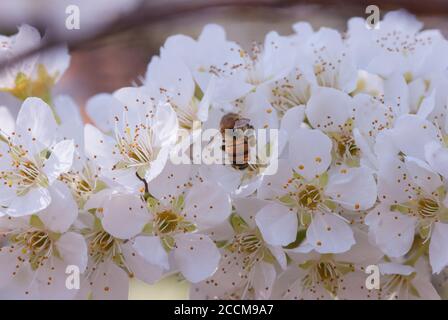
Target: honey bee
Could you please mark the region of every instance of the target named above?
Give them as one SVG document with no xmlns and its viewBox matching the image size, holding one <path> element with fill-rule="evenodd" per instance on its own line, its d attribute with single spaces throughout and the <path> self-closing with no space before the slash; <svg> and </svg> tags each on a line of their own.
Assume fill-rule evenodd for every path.
<svg viewBox="0 0 448 320">
<path fill-rule="evenodd" d="M 235 113 L 229 113 L 223 116 L 220 122 L 220 131 L 223 138 L 221 149 L 226 152 L 232 162 L 231 166 L 238 170 L 244 170 L 250 166 L 249 161 L 249 154 L 250 148 L 253 148 L 255 144 L 255 137 L 254 128 L 250 123 L 250 119 L 244 118 Z"/>
</svg>

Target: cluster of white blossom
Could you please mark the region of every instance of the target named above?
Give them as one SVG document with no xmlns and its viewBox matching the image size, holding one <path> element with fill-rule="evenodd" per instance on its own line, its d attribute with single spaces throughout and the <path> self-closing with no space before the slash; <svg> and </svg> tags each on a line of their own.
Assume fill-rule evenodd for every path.
<svg viewBox="0 0 448 320">
<path fill-rule="evenodd" d="M 248 50 L 228 39 L 220 25 L 206 25 L 197 40 L 180 34 L 168 38 L 157 56 L 151 58 L 142 86 L 122 88 L 111 94 L 101 93 L 90 99 L 85 108 L 94 125 L 84 124 L 78 108 L 69 96 L 53 96 L 52 89 L 70 63 L 66 48 L 42 53 L 0 71 L 0 141 L 0 297 L 40 299 L 127 299 L 132 276 L 150 284 L 175 272 L 190 283 L 190 298 L 201 299 L 439 299 L 432 275 L 441 274 L 448 265 L 448 42 L 438 30 L 422 30 L 422 24 L 406 12 L 388 12 L 377 29 L 369 29 L 362 18 L 350 18 L 346 33 L 326 28 L 315 30 L 307 23 L 295 23 L 291 36 L 268 32 L 263 44 L 255 44 Z M 251 131 L 278 130 L 277 141 L 268 141 L 264 149 L 278 148 L 278 156 L 263 163 L 249 162 L 244 152 L 242 163 L 175 163 L 172 155 L 186 139 L 199 139 L 202 128 Z M 0 62 L 4 62 L 42 41 L 37 30 L 24 24 L 14 36 L 0 36 Z M 81 272 L 80 290 L 67 287 L 66 267 L 75 265 Z M 371 288 L 366 282 L 371 264 L 380 269 L 379 288 Z M 224 138 L 211 138 L 206 145 L 214 141 L 232 160 L 234 149 Z M 238 142 L 246 149 L 252 146 L 249 135 Z M 266 170 L 274 160 L 277 164 L 275 174 Z M 9 111 L 22 104 L 17 115 Z"/>
</svg>

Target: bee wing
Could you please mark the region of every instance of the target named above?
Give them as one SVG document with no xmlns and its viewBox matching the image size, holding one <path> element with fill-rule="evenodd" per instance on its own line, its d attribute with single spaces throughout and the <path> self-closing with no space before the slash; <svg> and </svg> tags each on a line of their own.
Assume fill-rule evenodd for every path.
<svg viewBox="0 0 448 320">
<path fill-rule="evenodd" d="M 250 119 L 244 118 L 239 118 L 239 119 L 235 121 L 235 123 L 234 128 L 236 129 L 244 127 L 248 125 L 249 125 L 250 121 Z"/>
</svg>

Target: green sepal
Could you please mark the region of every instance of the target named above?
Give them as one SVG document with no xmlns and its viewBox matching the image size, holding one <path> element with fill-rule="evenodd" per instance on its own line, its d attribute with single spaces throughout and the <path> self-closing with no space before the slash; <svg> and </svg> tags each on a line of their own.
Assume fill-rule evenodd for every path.
<svg viewBox="0 0 448 320">
<path fill-rule="evenodd" d="M 41 219 L 37 215 L 33 214 L 34 215 L 31 215 L 29 222 L 30 225 L 38 229 L 44 229 L 45 227 L 45 226 Z"/>
<path fill-rule="evenodd" d="M 294 241 L 286 246 L 282 247 L 285 249 L 293 249 L 299 247 L 301 243 L 305 240 L 306 236 L 306 229 L 301 229 L 297 232 L 295 241 Z"/>
</svg>

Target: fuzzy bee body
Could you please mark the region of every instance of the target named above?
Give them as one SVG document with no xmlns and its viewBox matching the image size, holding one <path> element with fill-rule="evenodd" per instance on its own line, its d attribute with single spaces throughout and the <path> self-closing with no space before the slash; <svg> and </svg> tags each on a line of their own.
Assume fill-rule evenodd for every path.
<svg viewBox="0 0 448 320">
<path fill-rule="evenodd" d="M 245 170 L 250 166 L 249 161 L 249 153 L 255 142 L 254 127 L 250 124 L 250 120 L 235 113 L 228 113 L 220 120 L 220 131 L 223 138 L 222 145 L 222 150 L 225 151 L 231 160 L 231 166 L 238 170 Z"/>
</svg>

